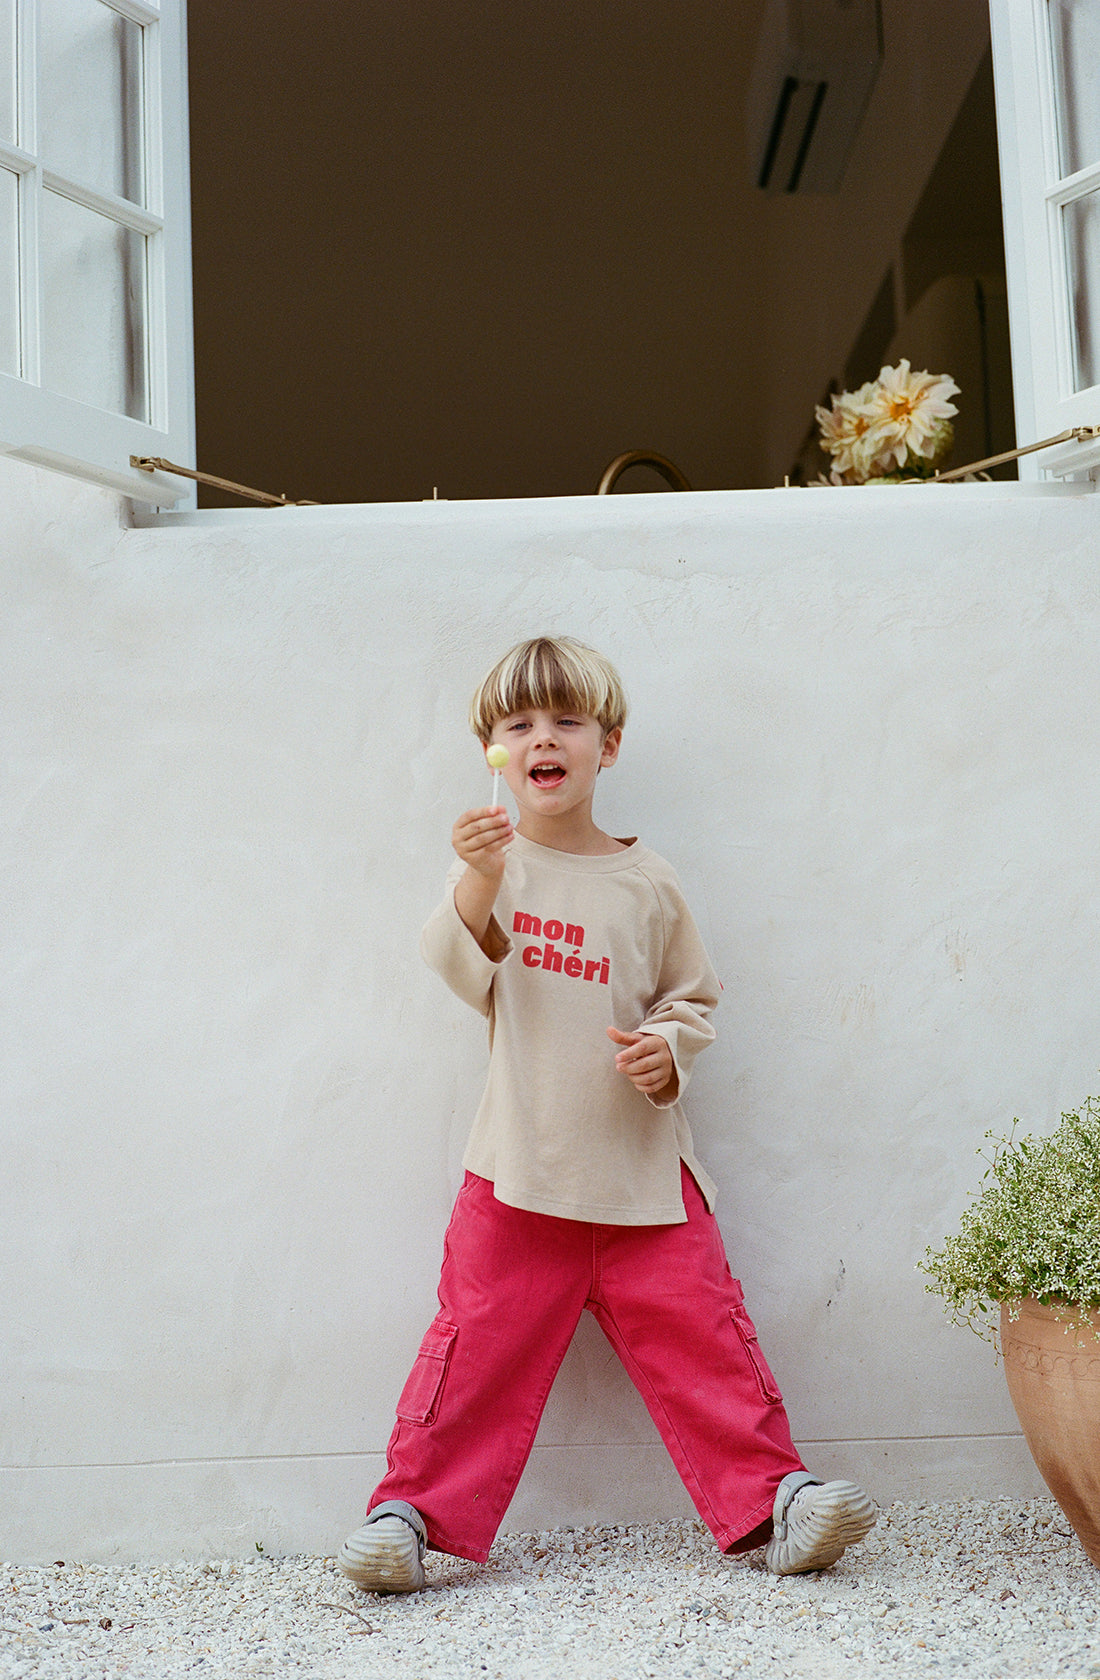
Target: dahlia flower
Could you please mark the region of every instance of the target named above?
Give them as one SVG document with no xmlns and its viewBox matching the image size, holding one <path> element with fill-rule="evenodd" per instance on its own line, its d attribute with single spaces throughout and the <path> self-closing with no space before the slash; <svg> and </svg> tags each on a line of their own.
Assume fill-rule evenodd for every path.
<svg viewBox="0 0 1100 1680">
<path fill-rule="evenodd" d="M 868 382 L 855 392 L 843 392 L 831 396 L 831 410 L 818 405 L 815 410 L 824 449 L 833 457 L 832 482 L 839 484 L 863 482 L 871 465 L 873 452 L 868 449 L 867 434 L 872 422 L 869 407 L 869 399 L 875 387 L 873 382 Z"/>
<path fill-rule="evenodd" d="M 883 367 L 867 402 L 870 423 L 868 434 L 871 449 L 882 471 L 903 470 L 910 454 L 929 462 L 945 452 L 951 438 L 950 427 L 945 438 L 942 424 L 959 411 L 948 399 L 960 391 L 950 376 L 911 372 L 909 361 L 903 358 L 895 368 Z"/>
<path fill-rule="evenodd" d="M 954 436 L 949 418 L 958 410 L 948 399 L 960 390 L 949 376 L 913 372 L 905 358 L 895 367 L 883 367 L 878 380 L 866 383 L 856 391 L 833 394 L 830 409 L 815 408 L 823 448 L 832 458 L 831 482 L 838 485 L 859 484 L 903 476 L 929 477 L 936 464 L 947 454 Z"/>
</svg>

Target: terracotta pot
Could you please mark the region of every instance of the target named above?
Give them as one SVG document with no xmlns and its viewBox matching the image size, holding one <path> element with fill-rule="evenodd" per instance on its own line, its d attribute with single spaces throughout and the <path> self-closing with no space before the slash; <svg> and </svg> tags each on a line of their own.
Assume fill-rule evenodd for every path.
<svg viewBox="0 0 1100 1680">
<path fill-rule="evenodd" d="M 1028 1445 L 1041 1475 L 1074 1529 L 1092 1563 L 1100 1565 L 1100 1343 L 1087 1326 L 1075 1333 L 1036 1299 L 1029 1298 L 1019 1302 L 1019 1317 L 1012 1321 L 1007 1303 L 1001 1306 L 1001 1344 L 1010 1395 Z M 1094 1326 L 1100 1322 L 1100 1314 L 1090 1314 Z"/>
</svg>

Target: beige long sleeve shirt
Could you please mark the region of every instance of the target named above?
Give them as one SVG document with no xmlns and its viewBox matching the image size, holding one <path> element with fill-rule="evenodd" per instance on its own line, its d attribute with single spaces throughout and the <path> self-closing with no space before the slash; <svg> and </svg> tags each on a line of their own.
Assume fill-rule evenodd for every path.
<svg viewBox="0 0 1100 1680">
<path fill-rule="evenodd" d="M 484 951 L 461 921 L 454 904 L 454 887 L 465 866 L 455 861 L 443 902 L 425 925 L 421 945 L 424 957 L 457 995 L 489 1019 L 489 1076 L 464 1158 L 465 1168 L 493 1182 L 497 1199 L 511 1206 L 585 1222 L 627 1225 L 684 1223 L 679 1163 L 685 1162 L 712 1207 L 716 1187 L 698 1163 L 681 1102 L 695 1057 L 715 1036 L 708 1019 L 721 990 L 671 866 L 636 840 L 615 855 L 587 856 L 555 851 L 517 835 L 510 848 Z M 675 1069 L 675 1094 L 659 1104 L 640 1094 L 614 1064 L 616 1046 L 606 1037 L 607 1026 L 665 1037 Z"/>
</svg>

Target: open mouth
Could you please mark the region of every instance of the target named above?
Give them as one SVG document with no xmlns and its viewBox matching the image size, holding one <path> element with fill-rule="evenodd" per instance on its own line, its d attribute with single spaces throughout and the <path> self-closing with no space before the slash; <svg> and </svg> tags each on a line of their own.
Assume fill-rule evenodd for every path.
<svg viewBox="0 0 1100 1680">
<path fill-rule="evenodd" d="M 533 765 L 529 773 L 529 779 L 540 787 L 553 787 L 560 784 L 565 778 L 565 771 L 560 765 L 547 763 Z"/>
</svg>

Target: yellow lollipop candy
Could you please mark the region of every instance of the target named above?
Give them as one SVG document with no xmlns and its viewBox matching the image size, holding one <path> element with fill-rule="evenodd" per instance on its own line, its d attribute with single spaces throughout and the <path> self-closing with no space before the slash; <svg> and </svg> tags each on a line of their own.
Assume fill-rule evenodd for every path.
<svg viewBox="0 0 1100 1680">
<path fill-rule="evenodd" d="M 493 769 L 492 806 L 497 805 L 499 798 L 499 790 L 500 772 L 509 762 L 509 750 L 501 744 L 494 744 L 487 749 L 486 754 L 487 763 Z"/>
</svg>

